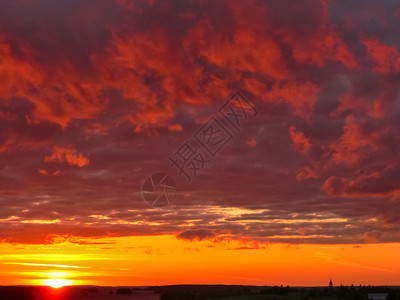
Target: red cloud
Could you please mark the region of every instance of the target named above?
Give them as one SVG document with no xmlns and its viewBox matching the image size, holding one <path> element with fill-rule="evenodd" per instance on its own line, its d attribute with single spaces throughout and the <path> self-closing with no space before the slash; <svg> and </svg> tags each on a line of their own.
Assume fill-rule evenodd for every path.
<svg viewBox="0 0 400 300">
<path fill-rule="evenodd" d="M 300 181 L 312 178 L 319 178 L 320 176 L 316 170 L 315 168 L 305 167 L 297 171 L 296 175 L 296 179 L 299 181 Z"/>
<path fill-rule="evenodd" d="M 338 100 L 339 104 L 336 111 L 332 112 L 332 116 L 336 117 L 348 114 L 360 113 L 364 113 L 374 118 L 379 119 L 384 118 L 386 110 L 395 99 L 395 95 L 386 95 L 386 91 L 381 92 L 377 95 L 364 95 L 358 96 L 354 94 L 354 90 L 350 92 L 347 92 L 339 96 Z"/>
<path fill-rule="evenodd" d="M 331 195 L 359 196 L 366 197 L 364 196 L 389 197 L 393 200 L 398 200 L 400 191 L 398 187 L 400 180 L 399 171 L 399 167 L 388 167 L 382 170 L 361 175 L 350 178 L 332 176 L 327 179 L 323 187 L 326 192 Z"/>
<path fill-rule="evenodd" d="M 332 153 L 333 159 L 338 163 L 342 162 L 351 165 L 359 162 L 368 155 L 366 151 L 372 150 L 377 151 L 381 149 L 381 136 L 382 132 L 377 128 L 372 128 L 363 120 L 357 120 L 352 114 L 346 117 L 346 123 L 343 128 L 343 134 L 338 141 L 330 146 L 329 148 Z"/>
<path fill-rule="evenodd" d="M 295 126 L 291 126 L 290 129 L 290 136 L 292 140 L 292 145 L 294 149 L 295 150 L 303 153 L 307 153 L 310 150 L 311 146 L 310 140 L 301 132 L 297 130 Z"/>
<path fill-rule="evenodd" d="M 390 47 L 384 44 L 380 43 L 378 39 L 374 38 L 363 39 L 362 43 L 367 47 L 368 54 L 374 58 L 375 62 L 374 71 L 382 73 L 389 73 L 393 72 L 396 73 L 400 71 L 400 54 L 399 50 L 395 47 Z"/>
<path fill-rule="evenodd" d="M 73 146 L 69 145 L 65 146 L 59 145 L 57 145 L 53 147 L 53 152 L 50 156 L 46 156 L 45 161 L 46 162 L 66 162 L 71 165 L 75 165 L 81 167 L 82 167 L 89 164 L 89 159 L 85 157 L 81 154 L 78 154 L 76 149 Z"/>
<path fill-rule="evenodd" d="M 207 46 L 200 50 L 200 54 L 206 57 L 208 61 L 215 64 L 220 67 L 227 67 L 234 70 L 254 72 L 268 75 L 276 79 L 286 79 L 288 75 L 288 72 L 285 60 L 277 43 L 271 37 L 264 37 L 261 41 L 251 32 L 241 30 L 236 32 L 233 37 L 233 42 L 228 42 L 214 43 Z M 200 38 L 204 38 L 210 34 L 209 32 L 204 32 Z M 215 34 L 213 31 L 211 34 Z"/>
<path fill-rule="evenodd" d="M 250 146 L 251 147 L 255 147 L 257 145 L 257 141 L 253 138 L 249 139 L 251 140 L 246 141 L 246 144 Z"/>
<path fill-rule="evenodd" d="M 291 33 L 284 37 L 292 47 L 293 51 L 293 58 L 297 61 L 302 63 L 315 64 L 321 67 L 325 66 L 328 61 L 335 61 L 340 62 L 349 69 L 355 69 L 359 68 L 359 65 L 348 47 L 340 38 L 337 33 L 333 29 L 328 27 L 319 31 L 307 38 L 303 39 L 298 35 L 294 36 Z"/>
<path fill-rule="evenodd" d="M 90 79 L 80 77 L 70 72 L 70 68 L 66 65 L 61 65 L 54 69 L 49 69 L 35 61 L 23 60 L 16 57 L 11 53 L 10 46 L 4 43 L 0 43 L 0 55 L 3 59 L 0 63 L 0 74 L 3 80 L 0 90 L 1 96 L 6 98 L 23 97 L 28 99 L 35 104 L 35 109 L 30 121 L 39 122 L 44 120 L 57 123 L 64 127 L 67 125 L 72 118 L 89 118 L 102 109 L 101 103 L 97 100 L 102 86 Z M 29 46 L 22 44 L 24 51 L 29 51 Z"/>
<path fill-rule="evenodd" d="M 297 82 L 289 81 L 286 83 L 276 83 L 272 89 L 268 89 L 263 83 L 253 79 L 245 80 L 246 88 L 261 99 L 268 102 L 284 102 L 289 104 L 292 112 L 296 115 L 300 116 L 306 119 L 309 119 L 314 109 L 320 89 L 317 85 L 311 82 Z"/>
<path fill-rule="evenodd" d="M 168 130 L 173 131 L 183 131 L 183 129 L 181 125 L 179 124 L 173 124 L 168 126 Z"/>
</svg>

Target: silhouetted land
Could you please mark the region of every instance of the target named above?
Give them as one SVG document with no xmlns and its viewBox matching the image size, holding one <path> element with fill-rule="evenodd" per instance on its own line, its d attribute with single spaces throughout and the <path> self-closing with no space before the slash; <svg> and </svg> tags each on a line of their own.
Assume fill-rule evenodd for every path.
<svg viewBox="0 0 400 300">
<path fill-rule="evenodd" d="M 170 286 L 152 287 L 151 289 L 156 292 L 161 294 L 160 300 L 186 300 L 190 299 L 207 300 L 301 300 L 367 300 L 369 293 L 388 293 L 387 300 L 400 300 L 400 287 L 388 287 L 360 286 L 356 287 L 352 286 L 343 286 L 330 288 L 326 287 L 305 287 L 307 288 L 277 286 L 271 287 L 249 286 L 237 286 L 215 285 L 210 286 L 198 285 L 178 285 L 174 286 Z"/>
<path fill-rule="evenodd" d="M 109 287 L 87 286 L 77 286 L 65 287 L 57 289 L 54 289 L 50 287 L 36 286 L 26 287 L 28 286 L 0 286 L 0 300 L 110 300 L 117 299 L 126 300 L 130 299 L 135 300 L 160 300 L 160 295 L 154 293 L 149 288 L 125 287 Z"/>
<path fill-rule="evenodd" d="M 277 286 L 271 287 L 228 285 L 174 285 L 172 286 L 134 287 L 91 287 L 81 286 L 65 287 L 58 289 L 53 289 L 48 287 L 0 286 L 0 300 L 78 300 L 95 299 L 101 300 L 124 299 L 147 300 L 247 300 L 367 300 L 369 293 L 388 293 L 387 300 L 400 300 L 400 287 L 352 286 L 342 286 L 330 288 L 326 287 L 289 287 Z"/>
</svg>

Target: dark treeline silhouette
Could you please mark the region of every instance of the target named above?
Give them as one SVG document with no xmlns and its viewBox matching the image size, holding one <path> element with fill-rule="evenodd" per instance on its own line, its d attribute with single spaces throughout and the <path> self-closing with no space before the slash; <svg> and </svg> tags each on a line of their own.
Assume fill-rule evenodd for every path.
<svg viewBox="0 0 400 300">
<path fill-rule="evenodd" d="M 161 300 L 200 299 L 220 299 L 220 297 L 234 296 L 241 295 L 247 295 L 252 294 L 255 287 L 251 286 L 227 285 L 173 285 L 171 286 L 166 286 L 154 287 L 148 288 L 155 292 L 161 294 Z"/>
<path fill-rule="evenodd" d="M 119 288 L 116 290 L 116 294 L 132 294 L 132 290 L 129 288 Z"/>
<path fill-rule="evenodd" d="M 230 297 L 238 297 L 233 299 L 250 299 L 286 300 L 293 299 L 316 300 L 322 299 L 327 300 L 368 300 L 368 293 L 388 293 L 387 300 L 400 300 L 400 289 L 397 287 L 353 286 L 342 286 L 330 288 L 326 287 L 310 287 L 304 288 L 284 286 L 263 287 L 255 286 L 249 286 L 203 285 L 176 285 L 174 286 L 168 286 L 154 287 L 148 288 L 162 295 L 160 300 L 186 300 L 190 299 L 197 300 L 224 300 Z"/>
<path fill-rule="evenodd" d="M 339 286 L 331 288 L 327 287 L 304 287 L 274 286 L 270 287 L 229 285 L 173 285 L 171 286 L 158 286 L 143 288 L 139 289 L 143 291 L 152 291 L 161 295 L 160 300 L 167 300 L 245 300 L 289 300 L 293 299 L 298 300 L 367 300 L 370 293 L 381 293 L 388 294 L 387 300 L 400 300 L 400 287 L 364 286 Z M 46 287 L 32 287 L 0 286 L 0 300 L 33 300 L 54 299 L 51 297 L 44 297 L 50 288 Z M 98 290 L 94 287 L 87 288 L 79 287 L 64 287 L 64 296 L 67 298 L 74 290 L 84 294 L 96 294 Z M 132 294 L 135 289 L 119 287 L 115 289 L 115 295 L 116 299 L 122 295 Z M 60 297 L 56 299 L 62 299 L 65 297 Z M 114 294 L 114 289 L 111 293 Z M 67 299 L 74 299 L 70 297 Z"/>
<path fill-rule="evenodd" d="M 4 287 L 0 287 L 0 300 L 36 300 L 36 298 L 34 294 L 34 287 L 14 287 L 2 286 Z"/>
</svg>

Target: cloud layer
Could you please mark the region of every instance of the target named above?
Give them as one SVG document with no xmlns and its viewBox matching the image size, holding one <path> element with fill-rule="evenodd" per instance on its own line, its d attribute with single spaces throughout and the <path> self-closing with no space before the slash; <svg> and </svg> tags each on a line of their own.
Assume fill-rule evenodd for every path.
<svg viewBox="0 0 400 300">
<path fill-rule="evenodd" d="M 400 123 L 399 95 L 400 49 L 399 35 L 400 11 L 390 0 L 378 7 L 371 1 L 278 1 L 128 1 L 55 1 L 43 0 L 32 2 L 17 0 L 0 3 L 0 220 L 0 240 L 5 242 L 54 243 L 59 235 L 84 237 L 174 234 L 183 239 L 238 239 L 259 242 L 324 243 L 399 242 L 400 165 L 399 161 Z M 190 183 L 173 168 L 167 159 L 219 109 L 237 88 L 257 107 L 258 115 L 244 123 L 239 131 L 231 127 L 233 139 L 216 157 L 206 157 L 210 160 Z M 178 194 L 173 206 L 155 210 L 148 207 L 139 194 L 146 176 L 157 171 L 170 173 L 178 184 Z"/>
</svg>

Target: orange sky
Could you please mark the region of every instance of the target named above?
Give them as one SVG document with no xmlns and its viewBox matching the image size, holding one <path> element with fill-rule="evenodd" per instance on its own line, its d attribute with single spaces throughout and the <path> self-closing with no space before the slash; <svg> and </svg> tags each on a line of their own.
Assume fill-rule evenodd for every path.
<svg viewBox="0 0 400 300">
<path fill-rule="evenodd" d="M 51 245 L 21 245 L 1 244 L 1 267 L 0 280 L 5 284 L 46 284 L 47 279 L 63 279 L 70 280 L 69 284 L 88 284 L 113 286 L 120 285 L 158 285 L 182 283 L 215 284 L 285 285 L 296 286 L 307 285 L 326 286 L 331 277 L 334 284 L 397 285 L 400 268 L 400 262 L 395 259 L 400 249 L 400 244 L 326 245 L 314 245 L 260 244 L 225 241 L 197 240 L 192 242 L 179 240 L 174 236 L 104 238 L 84 241 L 90 243 L 81 245 L 67 242 Z"/>
</svg>

